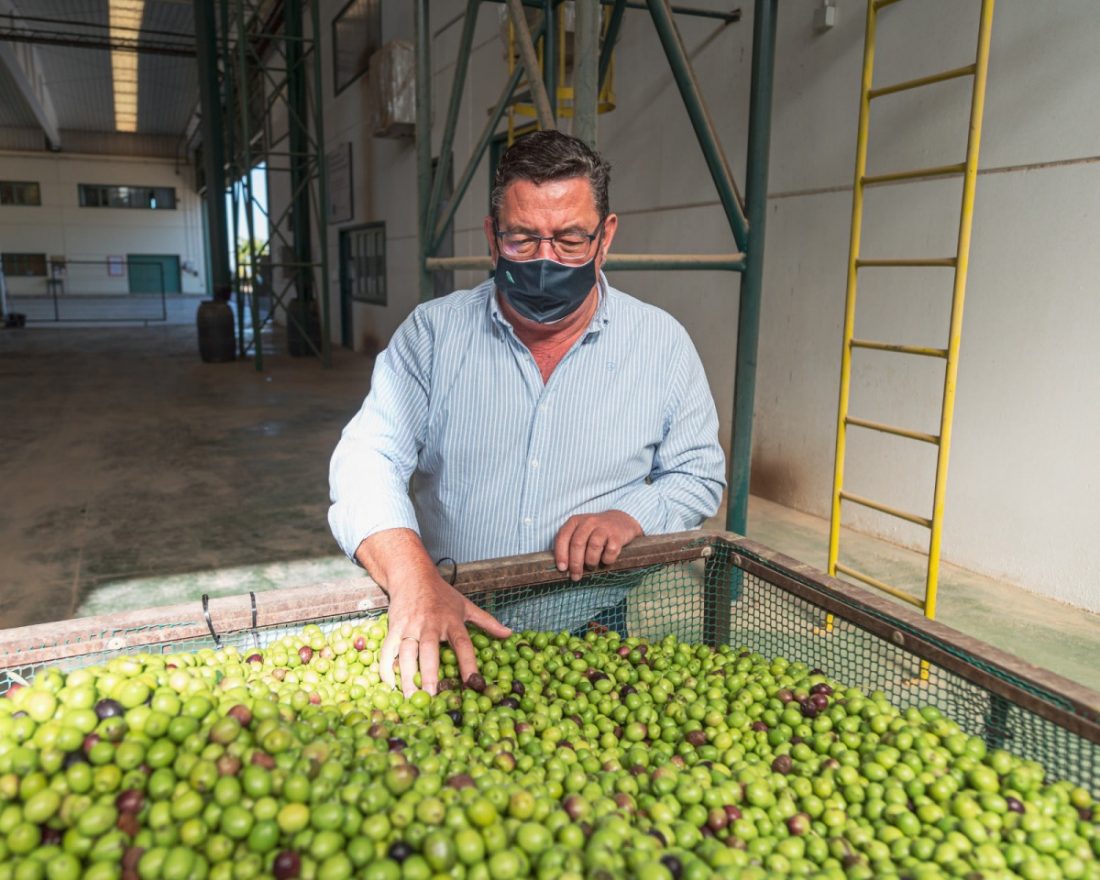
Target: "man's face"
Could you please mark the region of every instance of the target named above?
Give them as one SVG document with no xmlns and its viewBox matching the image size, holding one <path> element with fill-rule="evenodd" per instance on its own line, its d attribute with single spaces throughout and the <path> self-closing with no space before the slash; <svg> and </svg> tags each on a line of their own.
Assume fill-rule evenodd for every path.
<svg viewBox="0 0 1100 880">
<path fill-rule="evenodd" d="M 601 224 L 590 183 L 583 176 L 538 184 L 524 180 L 513 181 L 505 190 L 497 223 L 500 231 L 546 237 L 568 233 L 595 234 Z M 617 227 L 617 215 L 609 214 L 603 223 L 602 233 L 584 258 L 584 263 L 595 255 L 597 272 L 601 269 Z M 484 227 L 493 260 L 497 259 L 499 250 L 492 217 L 485 217 Z M 531 259 L 550 259 L 561 262 L 561 258 L 555 254 L 549 241 L 543 241 Z"/>
</svg>

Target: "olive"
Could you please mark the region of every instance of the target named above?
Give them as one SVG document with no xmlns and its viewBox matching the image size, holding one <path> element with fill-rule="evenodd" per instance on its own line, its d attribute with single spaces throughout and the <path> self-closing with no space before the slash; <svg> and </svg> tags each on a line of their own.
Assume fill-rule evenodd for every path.
<svg viewBox="0 0 1100 880">
<path fill-rule="evenodd" d="M 1005 801 L 1008 810 L 1021 814 L 1026 812 L 1024 804 L 1020 800 L 1013 796 L 1006 796 Z"/>
<path fill-rule="evenodd" d="M 680 880 L 683 872 L 683 866 L 681 860 L 673 854 L 666 854 L 661 857 L 660 861 L 668 870 L 674 880 Z"/>
<path fill-rule="evenodd" d="M 125 710 L 119 702 L 113 699 L 106 698 L 97 702 L 95 706 L 95 711 L 96 715 L 100 720 L 124 714 Z"/>
<path fill-rule="evenodd" d="M 461 727 L 463 720 L 463 716 L 460 710 L 455 709 L 447 712 L 452 722 L 457 727 Z"/>
<path fill-rule="evenodd" d="M 521 697 L 525 695 L 526 689 L 523 683 L 517 680 L 513 680 L 511 687 L 511 692 L 516 695 Z"/>
<path fill-rule="evenodd" d="M 313 649 L 307 645 L 303 645 L 298 650 L 299 657 L 302 664 L 308 664 L 311 662 L 313 655 Z"/>
<path fill-rule="evenodd" d="M 393 843 L 389 848 L 387 852 L 388 857 L 401 864 L 414 853 L 413 848 L 406 842 L 400 840 Z"/>
<path fill-rule="evenodd" d="M 301 866 L 301 859 L 297 852 L 290 850 L 282 850 L 276 857 L 272 866 L 272 872 L 277 880 L 291 880 L 300 876 Z"/>
<path fill-rule="evenodd" d="M 470 689 L 478 693 L 482 693 L 486 690 L 487 684 L 485 678 L 479 673 L 475 672 L 468 676 L 465 682 L 465 687 Z"/>
<path fill-rule="evenodd" d="M 139 789 L 126 789 L 118 794 L 115 800 L 115 807 L 122 813 L 136 813 L 140 812 L 144 804 L 144 795 Z"/>
<path fill-rule="evenodd" d="M 773 771 L 785 775 L 790 773 L 793 766 L 793 762 L 789 754 L 781 754 L 774 759 L 771 766 Z"/>
</svg>

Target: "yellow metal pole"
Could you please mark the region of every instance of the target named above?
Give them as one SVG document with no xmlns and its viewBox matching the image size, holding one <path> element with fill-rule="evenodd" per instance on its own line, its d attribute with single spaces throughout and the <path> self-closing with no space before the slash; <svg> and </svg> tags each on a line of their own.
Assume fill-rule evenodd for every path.
<svg viewBox="0 0 1100 880">
<path fill-rule="evenodd" d="M 935 617 L 945 495 L 957 378 L 959 352 L 971 238 L 973 213 L 988 67 L 994 0 L 982 0 L 976 62 L 963 187 L 957 251 L 957 263 L 954 282 L 940 430 L 941 443 L 938 450 L 929 552 L 929 560 L 924 611 L 928 618 Z"/>
<path fill-rule="evenodd" d="M 868 0 L 857 137 L 848 264 L 836 441 L 828 556 L 828 574 L 836 576 L 841 523 L 841 494 L 844 472 L 846 441 L 846 421 L 848 413 L 851 372 L 851 341 L 853 337 L 857 286 L 857 261 L 859 257 L 863 208 L 863 179 L 866 173 L 871 90 L 873 77 L 876 18 L 874 0 Z M 832 630 L 832 614 L 826 619 L 826 630 Z"/>
</svg>

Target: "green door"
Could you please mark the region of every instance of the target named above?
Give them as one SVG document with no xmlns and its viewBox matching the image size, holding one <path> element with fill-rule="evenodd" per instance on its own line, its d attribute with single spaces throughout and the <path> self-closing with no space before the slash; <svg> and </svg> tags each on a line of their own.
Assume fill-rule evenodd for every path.
<svg viewBox="0 0 1100 880">
<path fill-rule="evenodd" d="M 129 292 L 139 294 L 180 293 L 180 264 L 178 255 L 129 254 L 127 258 Z"/>
</svg>

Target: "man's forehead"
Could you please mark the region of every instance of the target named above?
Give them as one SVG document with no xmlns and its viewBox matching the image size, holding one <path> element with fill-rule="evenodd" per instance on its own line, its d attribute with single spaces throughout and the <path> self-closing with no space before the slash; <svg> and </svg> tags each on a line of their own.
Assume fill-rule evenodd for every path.
<svg viewBox="0 0 1100 880">
<path fill-rule="evenodd" d="M 504 190 L 502 204 L 502 213 L 515 213 L 564 211 L 596 213 L 595 198 L 591 184 L 586 177 L 578 176 L 547 181 L 539 183 L 523 179 L 512 181 Z"/>
</svg>

